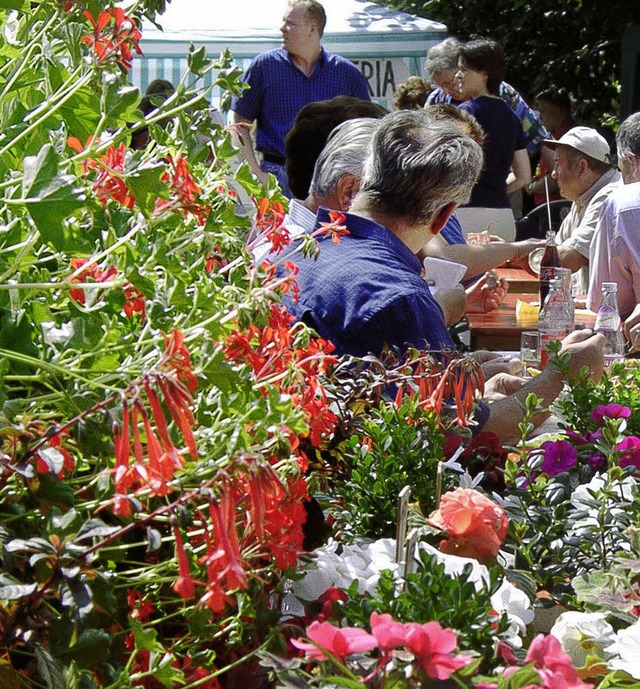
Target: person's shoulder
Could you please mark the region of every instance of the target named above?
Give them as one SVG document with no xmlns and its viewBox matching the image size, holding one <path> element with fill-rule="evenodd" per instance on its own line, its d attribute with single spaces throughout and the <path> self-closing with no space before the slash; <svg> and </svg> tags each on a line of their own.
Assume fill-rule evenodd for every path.
<svg viewBox="0 0 640 689">
<path fill-rule="evenodd" d="M 621 182 L 611 185 L 611 191 L 603 203 L 609 208 L 615 209 L 619 211 L 634 210 L 640 210 L 640 181 L 632 183 L 624 184 Z"/>
<path fill-rule="evenodd" d="M 359 75 L 360 71 L 356 65 L 349 59 L 337 53 L 333 53 L 323 48 L 324 57 L 326 64 L 332 67 L 339 67 L 347 70 L 357 72 Z"/>
<path fill-rule="evenodd" d="M 281 48 L 275 48 L 258 54 L 250 61 L 250 67 L 257 67 L 270 64 L 286 61 L 288 60 L 287 52 Z"/>
</svg>

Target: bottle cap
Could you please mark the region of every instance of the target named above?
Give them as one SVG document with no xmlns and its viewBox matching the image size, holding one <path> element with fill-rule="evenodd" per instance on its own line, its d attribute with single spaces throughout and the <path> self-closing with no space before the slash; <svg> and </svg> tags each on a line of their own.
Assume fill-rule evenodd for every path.
<svg viewBox="0 0 640 689">
<path fill-rule="evenodd" d="M 601 287 L 602 291 L 610 291 L 617 292 L 617 282 L 602 282 Z"/>
</svg>

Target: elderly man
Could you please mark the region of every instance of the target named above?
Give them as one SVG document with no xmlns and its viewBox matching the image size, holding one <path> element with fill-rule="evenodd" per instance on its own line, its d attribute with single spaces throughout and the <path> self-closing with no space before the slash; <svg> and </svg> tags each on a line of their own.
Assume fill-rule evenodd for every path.
<svg viewBox="0 0 640 689">
<path fill-rule="evenodd" d="M 250 87 L 232 101 L 232 121 L 237 124 L 257 122 L 256 148 L 262 155 L 261 169 L 276 176 L 285 195 L 291 197 L 284 166 L 285 160 L 284 139 L 300 109 L 308 103 L 329 99 L 338 95 L 348 95 L 370 101 L 368 89 L 363 76 L 349 60 L 324 50 L 320 44 L 326 21 L 326 16 L 322 5 L 314 0 L 294 0 L 287 8 L 281 29 L 283 47 L 259 55 L 252 61 L 243 79 Z M 254 151 L 246 150 L 250 157 Z"/>
<path fill-rule="evenodd" d="M 573 294 L 586 294 L 589 282 L 589 253 L 601 206 L 620 180 L 620 173 L 612 167 L 609 144 L 595 129 L 579 126 L 571 129 L 558 140 L 545 140 L 545 144 L 555 152 L 552 176 L 558 183 L 561 195 L 573 202 L 569 213 L 562 223 L 558 233 L 560 261 L 563 267 L 570 268 L 573 274 L 572 288 Z"/>
<path fill-rule="evenodd" d="M 442 313 L 421 276 L 421 264 L 416 254 L 428 239 L 440 231 L 457 204 L 466 202 L 482 167 L 482 148 L 450 123 L 434 121 L 425 111 L 398 111 L 383 118 L 374 137 L 359 189 L 344 220 L 347 232 L 337 244 L 326 237 L 320 240 L 318 257 L 297 257 L 299 297 L 285 296 L 285 303 L 292 313 L 335 344 L 338 354 L 364 355 L 371 352 L 379 355 L 386 345 L 403 350 L 410 346 L 438 350 L 453 349 Z M 522 400 L 532 391 L 549 404 L 562 390 L 563 380 L 558 370 L 549 365 L 539 376 L 512 395 L 485 408 L 486 429 L 497 433 L 504 439 L 516 438 L 522 411 L 516 400 Z M 586 364 L 596 378 L 602 373 L 604 337 L 579 330 L 566 338 L 563 345 L 569 356 L 569 366 L 574 373 Z M 317 223 L 332 223 L 329 211 L 319 208 Z"/>
<path fill-rule="evenodd" d="M 617 188 L 602 202 L 597 226 L 589 256 L 590 274 L 587 306 L 596 312 L 600 305 L 602 282 L 613 281 L 618 282 L 618 298 L 621 316 L 626 319 L 640 301 L 640 112 L 628 117 L 620 126 L 616 137 L 619 165 L 624 183 Z M 633 345 L 637 348 L 640 343 L 634 329 Z"/>
</svg>

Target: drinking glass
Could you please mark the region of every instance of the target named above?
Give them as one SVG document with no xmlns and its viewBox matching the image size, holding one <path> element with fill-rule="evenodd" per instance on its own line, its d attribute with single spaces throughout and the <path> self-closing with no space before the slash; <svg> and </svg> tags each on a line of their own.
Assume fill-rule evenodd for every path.
<svg viewBox="0 0 640 689">
<path fill-rule="evenodd" d="M 520 357 L 523 364 L 523 371 L 522 375 L 525 377 L 531 377 L 530 369 L 539 369 L 539 333 L 536 331 L 523 331 L 521 334 L 520 353 Z"/>
</svg>

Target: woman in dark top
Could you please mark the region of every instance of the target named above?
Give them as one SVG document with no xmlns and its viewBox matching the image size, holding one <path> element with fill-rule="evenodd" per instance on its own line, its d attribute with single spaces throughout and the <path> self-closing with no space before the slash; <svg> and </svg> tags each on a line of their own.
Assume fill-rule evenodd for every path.
<svg viewBox="0 0 640 689">
<path fill-rule="evenodd" d="M 515 222 L 508 195 L 531 181 L 531 170 L 526 145 L 526 139 L 520 121 L 499 95 L 499 88 L 504 76 L 504 59 L 501 47 L 494 41 L 486 39 L 476 39 L 460 46 L 456 77 L 462 95 L 471 98 L 460 105 L 461 109 L 465 110 L 475 117 L 485 132 L 485 141 L 484 145 L 485 161 L 483 170 L 468 205 L 457 212 L 464 232 L 488 230 L 510 241 L 515 238 Z"/>
</svg>

